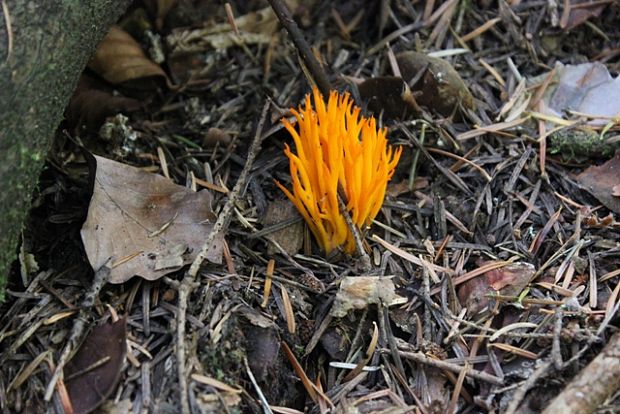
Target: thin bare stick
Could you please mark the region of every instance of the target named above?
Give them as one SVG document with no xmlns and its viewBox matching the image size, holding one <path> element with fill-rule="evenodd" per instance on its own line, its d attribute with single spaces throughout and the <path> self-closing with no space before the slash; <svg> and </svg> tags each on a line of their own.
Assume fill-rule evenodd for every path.
<svg viewBox="0 0 620 414">
<path fill-rule="evenodd" d="M 545 408 L 544 414 L 557 413 L 593 413 L 609 398 L 616 393 L 620 387 L 620 334 L 616 333 L 601 352 L 583 369 L 577 374 L 560 394 Z"/>
<path fill-rule="evenodd" d="M 87 323 L 87 317 L 86 313 L 95 303 L 100 291 L 107 281 L 111 269 L 107 267 L 108 261 L 100 269 L 95 272 L 93 281 L 89 289 L 83 298 L 78 316 L 75 320 L 70 333 L 69 338 L 60 356 L 52 377 L 47 386 L 44 398 L 48 403 L 51 400 L 57 381 L 62 377 L 64 366 L 82 341 L 86 331 Z"/>
<path fill-rule="evenodd" d="M 202 263 L 206 258 L 214 243 L 216 236 L 226 230 L 231 220 L 235 204 L 244 186 L 252 166 L 261 146 L 263 126 L 267 117 L 269 102 L 267 102 L 263 108 L 253 141 L 250 147 L 244 167 L 239 177 L 215 223 L 213 229 L 207 237 L 199 253 L 190 267 L 178 289 L 179 294 L 178 301 L 176 346 L 177 370 L 179 385 L 182 414 L 190 414 L 190 410 L 186 366 L 185 328 L 188 299 L 195 285 L 196 276 Z"/>
<path fill-rule="evenodd" d="M 293 42 L 298 50 L 303 61 L 314 78 L 318 88 L 324 96 L 328 97 L 331 88 L 330 83 L 323 69 L 314 55 L 301 30 L 294 20 L 290 11 L 285 3 L 281 0 L 268 0 L 271 6 L 280 21 L 290 35 Z"/>
<path fill-rule="evenodd" d="M 440 360 L 430 358 L 421 352 L 415 352 L 399 351 L 400 356 L 406 359 L 437 368 L 461 374 L 460 372 L 467 369 L 466 376 L 496 385 L 503 385 L 504 381 L 500 378 L 482 371 L 475 370 L 455 364 Z M 390 349 L 382 349 L 381 352 L 389 353 Z"/>
<path fill-rule="evenodd" d="M 351 217 L 347 210 L 346 205 L 344 201 L 344 197 L 338 194 L 338 202 L 340 211 L 345 220 L 346 223 L 354 238 L 355 245 L 356 251 L 360 259 L 360 264 L 362 272 L 369 272 L 372 268 L 371 260 L 369 256 L 366 252 L 363 246 L 362 238 L 360 232 L 356 226 L 353 222 Z"/>
<path fill-rule="evenodd" d="M 534 387 L 539 379 L 543 378 L 547 374 L 549 370 L 553 368 L 553 361 L 549 359 L 542 362 L 528 378 L 514 393 L 512 399 L 509 404 L 506 411 L 507 414 L 515 414 L 518 410 L 519 406 L 525 397 L 528 391 Z"/>
</svg>

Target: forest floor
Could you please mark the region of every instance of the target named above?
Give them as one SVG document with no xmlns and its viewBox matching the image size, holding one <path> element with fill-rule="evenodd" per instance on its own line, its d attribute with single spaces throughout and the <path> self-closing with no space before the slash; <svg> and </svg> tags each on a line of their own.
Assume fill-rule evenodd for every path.
<svg viewBox="0 0 620 414">
<path fill-rule="evenodd" d="M 416 413 L 541 412 L 576 377 L 589 384 L 565 396 L 566 412 L 619 412 L 618 357 L 593 375 L 587 368 L 603 352 L 619 355 L 620 223 L 619 125 L 620 9 L 619 2 L 495 1 L 286 1 L 320 65 L 315 69 L 265 1 L 143 1 L 136 1 L 98 51 L 81 78 L 46 163 L 23 237 L 20 260 L 7 291 L 0 326 L 0 409 L 4 412 L 132 412 Z M 285 143 L 295 147 L 280 120 L 299 108 L 314 83 L 348 93 L 360 108 L 387 128 L 389 143 L 403 151 L 381 209 L 355 253 L 323 253 L 300 214 L 274 181 L 292 188 Z"/>
</svg>

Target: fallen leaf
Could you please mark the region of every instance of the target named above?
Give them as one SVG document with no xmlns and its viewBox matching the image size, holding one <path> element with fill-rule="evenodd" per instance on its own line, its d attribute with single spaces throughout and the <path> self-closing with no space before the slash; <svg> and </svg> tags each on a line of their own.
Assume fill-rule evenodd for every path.
<svg viewBox="0 0 620 414">
<path fill-rule="evenodd" d="M 493 269 L 475 278 L 469 280 L 461 285 L 458 290 L 458 296 L 461 302 L 467 309 L 469 315 L 476 315 L 488 306 L 490 299 L 487 295 L 494 294 L 499 292 L 503 295 L 510 296 L 518 296 L 529 283 L 535 272 L 535 268 L 532 264 L 524 262 L 516 262 L 497 269 Z"/>
<path fill-rule="evenodd" d="M 273 373 L 278 362 L 278 356 L 280 348 L 280 344 L 275 328 L 261 328 L 252 324 L 244 328 L 245 337 L 247 342 L 247 354 L 248 362 L 253 373 L 259 381 L 263 381 L 268 377 L 270 373 Z"/>
<path fill-rule="evenodd" d="M 165 19 L 168 13 L 176 4 L 178 0 L 156 0 L 156 10 L 157 8 L 156 25 L 157 29 L 161 31 L 164 25 Z"/>
<path fill-rule="evenodd" d="M 406 119 L 416 112 L 416 108 L 412 99 L 407 99 L 410 91 L 402 78 L 398 77 L 385 76 L 367 79 L 358 86 L 359 93 L 362 99 L 367 102 L 368 108 L 377 115 L 382 114 L 385 118 L 392 119 L 396 118 L 401 119 Z"/>
<path fill-rule="evenodd" d="M 566 111 L 572 111 L 588 115 L 588 125 L 599 126 L 606 125 L 612 117 L 618 116 L 620 112 L 620 102 L 617 98 L 620 94 L 620 77 L 613 78 L 606 67 L 601 62 L 592 62 L 575 65 L 564 65 L 558 62 L 555 68 L 554 83 L 556 87 L 549 87 L 543 100 L 543 110 L 545 114 L 561 118 Z"/>
<path fill-rule="evenodd" d="M 570 30 L 586 22 L 590 19 L 600 16 L 607 5 L 613 3 L 614 0 L 600 1 L 592 2 L 590 5 L 588 2 L 576 1 L 575 0 L 568 2 L 564 1 L 565 8 L 560 23 L 560 27 L 565 30 Z"/>
<path fill-rule="evenodd" d="M 404 80 L 408 85 L 414 78 L 419 77 L 415 84 L 410 86 L 412 91 L 419 106 L 423 106 L 446 117 L 453 115 L 461 107 L 468 109 L 474 109 L 474 99 L 467 86 L 458 73 L 446 60 L 429 56 L 425 54 L 411 51 L 401 53 L 396 56 L 397 62 Z"/>
<path fill-rule="evenodd" d="M 97 326 L 90 332 L 73 357 L 67 364 L 64 370 L 65 384 L 67 388 L 75 414 L 84 414 L 92 411 L 102 404 L 113 391 L 120 377 L 121 370 L 126 353 L 126 318 L 122 318 L 114 322 L 103 323 Z"/>
<path fill-rule="evenodd" d="M 80 77 L 77 87 L 73 94 L 65 111 L 65 116 L 67 120 L 69 129 L 80 128 L 84 127 L 88 132 L 96 132 L 104 122 L 106 118 L 122 112 L 126 114 L 135 111 L 140 108 L 141 103 L 137 99 L 114 95 L 112 91 L 108 90 L 105 85 L 92 77 L 83 73 Z"/>
<path fill-rule="evenodd" d="M 130 81 L 144 80 L 140 85 L 131 85 L 140 87 L 150 89 L 154 86 L 147 80 L 157 79 L 164 80 L 170 87 L 170 82 L 162 68 L 150 60 L 145 54 L 138 43 L 126 32 L 117 26 L 112 26 L 110 30 L 103 40 L 99 43 L 93 57 L 88 64 L 88 67 L 109 82 L 114 85 L 124 84 Z"/>
<path fill-rule="evenodd" d="M 377 304 L 381 303 L 385 306 L 389 306 L 406 303 L 407 299 L 396 294 L 394 284 L 392 278 L 388 277 L 359 276 L 353 277 L 346 277 L 340 282 L 340 287 L 330 312 L 332 316 L 340 318 L 345 316 L 352 309 L 356 310 L 363 309 L 372 304 Z"/>
<path fill-rule="evenodd" d="M 173 183 L 163 176 L 144 172 L 139 169 L 101 157 L 95 156 L 92 162 L 96 164 L 92 196 L 86 221 L 82 227 L 81 234 L 87 255 L 93 269 L 98 269 L 111 259 L 110 283 L 122 283 L 135 275 L 151 280 L 157 279 L 193 261 L 207 235 L 212 229 L 215 216 L 211 209 L 211 194 L 206 190 L 195 192 Z M 222 248 L 222 237 L 218 236 L 206 259 L 221 264 Z"/>
<path fill-rule="evenodd" d="M 393 179 L 388 185 L 386 193 L 387 196 L 395 198 L 400 195 L 405 194 L 410 192 L 408 180 L 402 180 L 396 183 Z M 413 190 L 420 190 L 429 187 L 429 181 L 427 177 L 416 177 L 414 183 Z"/>
<path fill-rule="evenodd" d="M 303 243 L 303 221 L 299 221 L 272 233 L 270 235 L 288 254 L 292 256 L 299 252 Z M 264 224 L 267 227 L 295 217 L 299 217 L 299 214 L 293 204 L 283 199 L 279 199 L 269 203 L 265 213 Z M 279 252 L 276 247 L 269 243 L 268 246 L 268 255 L 272 255 Z"/>
<path fill-rule="evenodd" d="M 620 187 L 620 152 L 601 166 L 592 166 L 577 176 L 577 181 L 583 189 L 587 191 L 609 209 L 614 212 L 620 214 L 620 200 L 617 196 L 617 192 Z"/>
<path fill-rule="evenodd" d="M 219 128 L 211 127 L 207 131 L 203 138 L 202 143 L 203 147 L 207 148 L 211 148 L 219 145 L 225 147 L 229 145 L 232 141 L 232 138 L 229 133 Z"/>
</svg>

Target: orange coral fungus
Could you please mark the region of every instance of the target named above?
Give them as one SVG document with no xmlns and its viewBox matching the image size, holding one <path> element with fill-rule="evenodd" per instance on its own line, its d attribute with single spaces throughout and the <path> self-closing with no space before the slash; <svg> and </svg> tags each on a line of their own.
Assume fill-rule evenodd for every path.
<svg viewBox="0 0 620 414">
<path fill-rule="evenodd" d="M 339 208 L 338 197 L 339 187 L 346 198 L 346 208 L 354 224 L 360 229 L 369 226 L 378 213 L 383 202 L 388 181 L 392 176 L 401 154 L 401 147 L 395 150 L 387 143 L 385 128 L 378 129 L 374 117 L 367 118 L 360 115 L 360 108 L 355 106 L 348 93 L 341 95 L 335 91 L 331 91 L 327 104 L 318 90 L 314 88 L 312 93 L 315 107 L 313 109 L 310 94 L 305 97 L 305 108 L 291 109 L 297 120 L 297 129 L 286 119 L 281 120 L 295 142 L 296 154 L 286 144 L 284 152 L 290 161 L 290 170 L 293 188 L 292 193 L 278 182 L 276 183 L 294 204 L 304 218 L 324 251 L 329 253 L 336 248 L 343 246 L 345 252 L 352 253 L 355 249 L 354 239 Z"/>
</svg>

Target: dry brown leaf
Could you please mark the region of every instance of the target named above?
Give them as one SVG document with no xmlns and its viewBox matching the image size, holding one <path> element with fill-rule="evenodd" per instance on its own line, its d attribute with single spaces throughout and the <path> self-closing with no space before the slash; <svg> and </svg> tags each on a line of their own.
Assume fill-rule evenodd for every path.
<svg viewBox="0 0 620 414">
<path fill-rule="evenodd" d="M 99 82 L 94 78 L 83 73 L 80 77 L 77 87 L 73 94 L 65 111 L 65 115 L 70 129 L 85 127 L 88 132 L 97 132 L 106 118 L 121 113 L 127 113 L 132 112 L 140 108 L 141 102 L 135 99 L 116 95 L 106 89 L 102 82 Z"/>
<path fill-rule="evenodd" d="M 580 2 L 576 1 L 564 2 L 565 7 L 560 22 L 560 27 L 565 30 L 570 30 L 584 23 L 593 18 L 599 17 L 607 5 L 611 4 L 615 0 L 605 0 L 601 1 L 595 1 L 590 4 L 587 2 Z"/>
<path fill-rule="evenodd" d="M 543 103 L 542 112 L 553 117 L 563 118 L 566 111 L 574 111 L 579 114 L 588 114 L 588 120 L 587 125 L 604 126 L 620 112 L 620 102 L 616 99 L 620 91 L 620 76 L 615 78 L 610 73 L 606 66 L 599 62 L 589 62 L 576 65 L 558 63 L 555 64 L 553 82 L 545 92 Z M 577 118 L 582 116 L 577 114 Z"/>
<path fill-rule="evenodd" d="M 164 23 L 166 17 L 168 13 L 176 4 L 178 0 L 156 0 L 157 15 L 156 18 L 156 26 L 160 31 L 163 27 Z"/>
<path fill-rule="evenodd" d="M 193 261 L 207 235 L 212 229 L 216 217 L 211 209 L 211 194 L 206 190 L 195 192 L 173 183 L 165 177 L 144 172 L 137 168 L 100 157 L 94 156 L 96 167 L 93 190 L 87 219 L 82 228 L 81 235 L 90 263 L 94 269 L 98 269 L 111 259 L 108 265 L 111 269 L 110 283 L 121 283 L 136 275 L 149 280 L 155 280 Z M 218 236 L 206 259 L 221 264 L 222 248 L 222 237 Z"/>
<path fill-rule="evenodd" d="M 473 97 L 467 86 L 458 73 L 449 62 L 440 58 L 432 57 L 422 53 L 414 52 L 405 52 L 395 56 L 405 82 L 409 83 L 415 78 L 420 77 L 411 88 L 417 102 L 420 106 L 424 106 L 444 116 L 451 116 L 460 108 L 474 109 L 475 105 Z"/>
<path fill-rule="evenodd" d="M 377 115 L 381 114 L 388 119 L 407 119 L 417 112 L 415 104 L 413 100 L 407 98 L 411 92 L 402 78 L 390 76 L 370 78 L 361 83 L 358 87 L 361 98 L 366 101 L 369 109 Z"/>
<path fill-rule="evenodd" d="M 113 322 L 105 323 L 95 327 L 85 339 L 73 358 L 69 361 L 64 370 L 65 382 L 73 407 L 74 413 L 79 414 L 89 413 L 102 404 L 113 391 L 119 379 L 126 352 L 126 317 Z"/>
<path fill-rule="evenodd" d="M 126 32 L 117 26 L 112 26 L 106 37 L 98 44 L 95 54 L 88 64 L 89 68 L 98 74 L 111 84 L 115 85 L 146 78 L 159 78 L 165 80 L 169 86 L 169 82 L 167 76 L 163 69 L 148 58 L 143 51 L 138 43 Z"/>
<path fill-rule="evenodd" d="M 620 214 L 620 198 L 616 197 L 616 192 L 620 186 L 620 154 L 617 155 L 600 166 L 592 166 L 577 176 L 577 182 L 587 191 L 613 212 Z"/>
<path fill-rule="evenodd" d="M 381 303 L 385 306 L 388 306 L 405 303 L 407 299 L 396 294 L 393 280 L 389 277 L 358 276 L 354 277 L 346 277 L 341 281 L 339 290 L 331 310 L 332 317 L 343 317 L 352 309 L 365 309 L 368 305 Z"/>
<path fill-rule="evenodd" d="M 535 268 L 532 264 L 524 262 L 516 262 L 500 268 L 492 269 L 484 273 L 481 277 L 477 277 L 464 282 L 458 291 L 458 295 L 461 302 L 467 309 L 469 315 L 474 315 L 486 308 L 489 303 L 490 299 L 488 295 L 500 292 L 504 295 L 511 296 L 518 296 L 528 284 L 535 272 Z"/>
<path fill-rule="evenodd" d="M 303 243 L 303 221 L 299 221 L 274 232 L 270 234 L 272 239 L 276 241 L 288 254 L 292 256 L 296 254 L 301 250 Z M 293 204 L 283 199 L 278 199 L 269 203 L 264 218 L 264 225 L 267 227 L 290 219 L 296 217 L 300 216 Z M 270 256 L 280 252 L 273 244 L 269 243 L 267 252 Z"/>
</svg>

